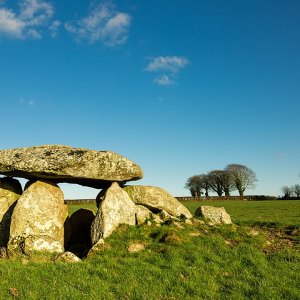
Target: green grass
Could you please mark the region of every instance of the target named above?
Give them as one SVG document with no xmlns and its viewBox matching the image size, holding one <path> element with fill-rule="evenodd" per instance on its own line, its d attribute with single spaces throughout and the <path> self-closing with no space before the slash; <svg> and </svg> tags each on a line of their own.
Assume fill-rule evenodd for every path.
<svg viewBox="0 0 300 300">
<path fill-rule="evenodd" d="M 201 202 L 189 201 L 182 202 L 193 214 L 197 208 L 202 205 L 210 205 L 220 207 L 225 207 L 226 211 L 230 214 L 234 223 L 240 225 L 267 225 L 271 226 L 280 225 L 293 225 L 300 226 L 300 201 L 294 200 L 276 200 L 272 201 L 205 201 Z M 71 214 L 79 208 L 85 208 L 90 209 L 96 212 L 97 208 L 95 204 L 84 204 L 80 205 L 69 205 L 69 214 Z"/>
<path fill-rule="evenodd" d="M 24 262 L 0 260 L 0 299 L 9 299 L 14 297 L 20 299 L 189 299 L 300 299 L 300 260 L 299 229 L 300 201 L 258 202 L 247 202 L 230 201 L 226 202 L 185 203 L 192 212 L 200 205 L 224 206 L 238 226 L 232 225 L 213 227 L 205 225 L 185 225 L 182 230 L 174 226 L 148 227 L 132 227 L 122 226 L 106 240 L 111 247 L 93 258 L 89 258 L 78 264 Z M 128 253 L 127 248 L 130 242 L 139 241 L 146 245 L 146 250 L 136 253 Z M 71 213 L 83 206 L 70 206 Z M 162 239 L 166 234 L 177 238 L 166 240 Z M 285 230 L 290 226 L 294 226 L 292 233 Z M 84 207 L 96 209 L 92 204 Z"/>
<path fill-rule="evenodd" d="M 272 201 L 219 201 L 197 202 L 193 202 L 189 201 L 185 202 L 182 202 L 193 214 L 197 208 L 202 205 L 209 205 L 221 207 L 225 207 L 226 211 L 231 215 L 232 219 L 235 224 L 244 225 L 271 225 L 269 226 L 278 225 L 293 225 L 300 226 L 300 201 L 294 200 L 276 200 Z"/>
</svg>

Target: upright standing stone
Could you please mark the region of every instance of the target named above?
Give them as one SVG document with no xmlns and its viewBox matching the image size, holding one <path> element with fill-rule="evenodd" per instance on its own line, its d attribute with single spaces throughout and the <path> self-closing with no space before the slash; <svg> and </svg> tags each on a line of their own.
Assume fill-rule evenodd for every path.
<svg viewBox="0 0 300 300">
<path fill-rule="evenodd" d="M 166 191 L 159 187 L 149 186 L 143 186 L 137 185 L 135 186 L 126 186 L 123 188 L 128 194 L 130 198 L 134 203 L 138 204 L 143 205 L 152 209 L 164 210 L 173 216 L 178 217 L 182 215 L 187 218 L 192 218 L 192 216 L 188 209 L 184 206 L 175 198 Z"/>
<path fill-rule="evenodd" d="M 18 180 L 8 177 L 0 178 L 0 247 L 7 247 L 9 237 L 11 218 L 12 213 L 17 200 L 22 194 L 22 188 L 20 183 Z"/>
<path fill-rule="evenodd" d="M 64 251 L 64 223 L 67 217 L 68 213 L 67 205 L 64 204 L 64 197 L 62 192 L 58 186 L 52 183 L 44 181 L 36 181 L 28 186 L 21 197 L 19 199 L 13 213 L 12 217 L 8 247 L 9 255 L 22 254 L 29 254 L 34 251 L 47 252 L 53 253 L 54 252 L 60 253 Z"/>
<path fill-rule="evenodd" d="M 126 192 L 121 189 L 118 183 L 114 182 L 106 191 L 102 198 L 103 199 L 101 203 L 99 203 L 99 208 L 94 221 L 92 224 L 91 232 L 92 244 L 96 244 L 100 238 L 106 238 L 121 224 L 135 225 L 135 204 L 131 200 Z"/>
</svg>

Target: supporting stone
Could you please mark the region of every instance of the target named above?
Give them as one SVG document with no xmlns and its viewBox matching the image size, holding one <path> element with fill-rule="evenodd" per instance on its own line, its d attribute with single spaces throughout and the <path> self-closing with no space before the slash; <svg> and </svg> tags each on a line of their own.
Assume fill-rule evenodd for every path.
<svg viewBox="0 0 300 300">
<path fill-rule="evenodd" d="M 8 251 L 9 255 L 31 254 L 33 252 L 37 252 L 60 253 L 64 251 L 64 223 L 67 217 L 68 213 L 67 205 L 64 204 L 64 197 L 62 192 L 58 186 L 50 182 L 42 181 L 37 181 L 27 186 L 28 187 L 18 201 L 13 213 L 12 217 L 8 247 Z"/>
<path fill-rule="evenodd" d="M 6 247 L 9 239 L 9 234 L 10 230 L 11 218 L 16 202 L 22 194 L 22 188 L 20 182 L 17 180 L 9 177 L 0 178 L 0 247 Z"/>
<path fill-rule="evenodd" d="M 91 231 L 92 245 L 96 244 L 100 238 L 106 238 L 121 224 L 135 225 L 135 204 L 131 200 L 126 192 L 121 189 L 117 182 L 113 182 L 111 187 L 107 189 L 102 199 L 104 200 L 99 204 L 99 208 L 94 221 L 92 225 Z"/>
</svg>

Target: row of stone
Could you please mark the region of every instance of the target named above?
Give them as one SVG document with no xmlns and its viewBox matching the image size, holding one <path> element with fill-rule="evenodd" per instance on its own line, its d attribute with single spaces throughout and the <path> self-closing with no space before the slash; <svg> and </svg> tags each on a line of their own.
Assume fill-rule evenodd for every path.
<svg viewBox="0 0 300 300">
<path fill-rule="evenodd" d="M 190 212 L 179 202 L 163 189 L 156 187 L 134 186 L 127 186 L 122 188 L 115 182 L 107 189 L 102 190 L 97 197 L 98 212 L 94 218 L 93 212 L 85 211 L 69 220 L 67 206 L 64 202 L 63 193 L 57 185 L 48 181 L 29 181 L 26 185 L 23 193 L 20 183 L 15 179 L 6 177 L 0 179 L 0 247 L 7 247 L 10 255 L 28 254 L 33 251 L 60 252 L 64 251 L 65 246 L 70 247 L 69 243 L 71 239 L 74 246 L 80 237 L 76 237 L 81 227 L 86 228 L 86 241 L 91 240 L 91 246 L 97 243 L 100 239 L 108 237 L 120 224 L 134 225 L 152 221 L 156 223 L 160 223 L 168 219 L 192 218 Z"/>
</svg>

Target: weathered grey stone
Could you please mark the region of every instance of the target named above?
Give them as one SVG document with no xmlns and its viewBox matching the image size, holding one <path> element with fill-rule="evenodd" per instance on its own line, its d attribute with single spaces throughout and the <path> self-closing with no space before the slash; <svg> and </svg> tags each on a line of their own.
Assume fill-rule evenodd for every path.
<svg viewBox="0 0 300 300">
<path fill-rule="evenodd" d="M 121 189 L 118 183 L 114 182 L 105 192 L 105 196 L 103 197 L 103 201 L 100 203 L 99 208 L 94 221 L 92 224 L 91 232 L 92 244 L 97 243 L 100 238 L 106 238 L 121 224 L 135 225 L 135 205 L 130 199 L 127 193 Z"/>
<path fill-rule="evenodd" d="M 186 219 L 185 222 L 185 224 L 189 225 L 193 225 L 193 223 L 190 219 Z"/>
<path fill-rule="evenodd" d="M 87 256 L 88 252 L 92 247 L 91 236 L 91 225 L 94 220 L 95 216 L 92 210 L 85 209 L 81 208 L 72 214 L 69 220 L 71 234 L 69 244 L 67 250 L 75 254 L 80 257 Z"/>
<path fill-rule="evenodd" d="M 156 214 L 152 214 L 152 219 L 153 223 L 158 224 L 164 223 L 163 222 L 163 221 L 160 216 L 161 215 Z"/>
<path fill-rule="evenodd" d="M 67 251 L 63 253 L 58 256 L 55 261 L 58 262 L 72 263 L 81 262 L 81 259 L 74 254 L 74 253 Z"/>
<path fill-rule="evenodd" d="M 11 220 L 11 216 L 17 200 L 22 194 L 22 188 L 20 183 L 18 180 L 8 177 L 0 178 L 0 247 L 6 247 L 9 239 L 10 226 Z"/>
<path fill-rule="evenodd" d="M 164 222 L 172 220 L 181 221 L 176 217 L 174 217 L 167 212 L 168 211 L 162 210 L 163 211 L 159 212 L 159 216 L 162 221 Z"/>
<path fill-rule="evenodd" d="M 141 205 L 136 205 L 136 222 L 138 225 L 142 225 L 142 224 L 146 223 L 147 220 L 152 216 L 152 212 L 146 207 Z"/>
<path fill-rule="evenodd" d="M 232 224 L 232 222 L 229 214 L 226 212 L 224 207 L 203 206 L 200 206 L 195 212 L 195 216 L 203 217 L 205 219 L 209 221 L 212 225 L 221 224 Z"/>
<path fill-rule="evenodd" d="M 89 251 L 87 256 L 90 257 L 92 257 L 100 253 L 101 252 L 106 250 L 111 249 L 111 246 L 101 238 Z"/>
<path fill-rule="evenodd" d="M 145 245 L 139 242 L 133 242 L 135 243 L 131 243 L 128 248 L 128 252 L 131 253 L 135 253 L 140 251 L 145 250 Z"/>
<path fill-rule="evenodd" d="M 134 186 L 126 186 L 123 188 L 128 194 L 134 203 L 138 204 L 143 205 L 151 209 L 165 210 L 167 212 L 171 215 L 177 217 L 183 216 L 187 218 L 192 218 L 192 216 L 188 209 L 180 203 L 177 199 L 172 196 L 166 191 L 159 187 L 147 186 L 143 186 L 138 185 Z"/>
<path fill-rule="evenodd" d="M 39 252 L 59 253 L 64 251 L 64 223 L 67 217 L 68 213 L 67 205 L 64 204 L 64 197 L 62 192 L 58 186 L 50 182 L 36 181 L 30 185 L 19 199 L 12 215 L 10 231 L 10 237 L 8 245 L 8 249 L 9 255 L 28 254 L 36 251 Z"/>
<path fill-rule="evenodd" d="M 99 188 L 107 188 L 112 181 L 123 182 L 139 179 L 143 177 L 143 173 L 141 169 L 138 165 L 126 158 L 116 153 L 109 151 L 99 151 L 76 148 L 60 145 L 45 145 L 36 147 L 24 148 L 20 148 L 0 151 L 0 174 L 31 179 L 46 179 L 56 183 L 61 182 L 74 183 Z"/>
</svg>

